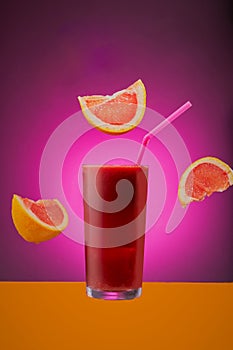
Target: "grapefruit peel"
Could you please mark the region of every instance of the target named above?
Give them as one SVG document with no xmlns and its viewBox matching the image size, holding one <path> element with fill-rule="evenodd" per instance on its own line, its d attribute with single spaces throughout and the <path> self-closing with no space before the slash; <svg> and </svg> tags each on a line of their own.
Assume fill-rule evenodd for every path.
<svg viewBox="0 0 233 350">
<path fill-rule="evenodd" d="M 14 194 L 12 200 L 12 219 L 16 229 L 20 236 L 29 242 L 38 243 L 54 238 L 58 235 L 67 227 L 68 223 L 68 215 L 65 209 L 62 205 L 57 199 L 49 200 L 39 200 L 35 202 L 32 200 L 18 196 L 19 195 Z M 53 224 L 52 218 L 46 210 L 46 206 L 52 205 L 51 204 L 57 207 L 57 208 L 63 216 L 62 222 L 57 225 Z M 31 205 L 45 208 L 43 210 L 47 217 L 47 221 L 51 223 L 49 224 L 45 222 L 41 220 L 30 208 Z"/>
<path fill-rule="evenodd" d="M 146 90 L 143 82 L 139 79 L 127 88 L 117 92 L 112 95 L 106 95 L 78 96 L 77 98 L 80 104 L 83 114 L 89 123 L 96 128 L 104 132 L 111 134 L 119 134 L 127 132 L 135 128 L 141 121 L 144 115 L 146 106 Z M 96 114 L 103 116 L 103 119 L 99 118 Z M 128 121 L 124 123 L 124 115 Z M 136 105 L 133 100 L 136 96 Z"/>
<path fill-rule="evenodd" d="M 189 204 L 194 201 L 198 202 L 203 200 L 208 196 L 215 192 L 222 192 L 224 191 L 233 184 L 233 170 L 226 163 L 215 157 L 207 156 L 209 157 L 204 157 L 199 159 L 194 162 L 185 170 L 180 179 L 178 190 L 178 197 L 182 206 L 185 207 Z M 204 189 L 206 188 L 202 188 L 204 192 L 205 191 L 203 198 L 199 199 L 191 196 L 187 194 L 186 188 L 186 184 L 188 179 L 188 177 L 191 173 L 198 166 L 203 164 L 211 164 L 218 167 L 220 169 L 225 173 L 228 179 L 228 181 L 227 185 L 219 187 L 218 189 L 215 189 L 209 192 Z"/>
</svg>

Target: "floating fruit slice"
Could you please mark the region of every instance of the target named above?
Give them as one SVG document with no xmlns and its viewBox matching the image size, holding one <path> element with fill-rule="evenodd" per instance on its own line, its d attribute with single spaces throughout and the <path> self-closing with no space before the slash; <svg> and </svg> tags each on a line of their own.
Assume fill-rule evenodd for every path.
<svg viewBox="0 0 233 350">
<path fill-rule="evenodd" d="M 117 92 L 110 96 L 106 95 L 107 96 L 98 95 L 78 97 L 82 111 L 88 122 L 97 128 L 105 132 L 113 134 L 120 134 L 128 131 L 136 127 L 142 119 L 145 112 L 146 102 L 146 93 L 145 86 L 140 79 L 126 89 Z"/>
<path fill-rule="evenodd" d="M 68 224 L 68 215 L 65 209 L 58 200 L 54 199 L 50 200 L 39 200 L 35 202 L 32 200 L 18 196 L 19 195 L 14 195 L 12 201 L 12 218 L 15 226 L 19 234 L 27 241 L 37 243 L 48 240 L 56 236 L 64 230 Z"/>
<path fill-rule="evenodd" d="M 210 196 L 214 192 L 224 192 L 227 188 L 233 184 L 233 170 L 225 163 L 218 158 L 210 157 L 206 157 L 197 160 L 188 167 L 185 171 L 181 177 L 179 185 L 178 194 L 179 199 L 181 203 L 184 207 L 188 204 L 193 201 L 199 201 L 203 200 L 206 196 Z"/>
</svg>

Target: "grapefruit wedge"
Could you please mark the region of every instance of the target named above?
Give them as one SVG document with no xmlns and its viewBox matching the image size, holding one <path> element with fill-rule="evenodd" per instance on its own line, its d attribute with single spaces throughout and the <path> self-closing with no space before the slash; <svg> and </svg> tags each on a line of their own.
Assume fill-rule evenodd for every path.
<svg viewBox="0 0 233 350">
<path fill-rule="evenodd" d="M 68 224 L 68 215 L 65 209 L 62 205 L 57 199 L 32 201 L 34 200 L 21 197 L 17 195 L 13 195 L 12 204 L 12 218 L 15 226 L 18 232 L 26 241 L 31 242 L 37 243 L 48 240 L 53 238 L 63 231 Z"/>
<path fill-rule="evenodd" d="M 203 200 L 206 196 L 210 196 L 214 192 L 222 192 L 226 190 L 229 186 L 233 185 L 233 170 L 225 163 L 219 159 L 214 157 L 205 157 L 200 159 L 199 159 L 190 165 L 185 171 L 181 177 L 179 184 L 178 195 L 180 201 L 183 207 L 193 201 L 199 201 Z"/>
<path fill-rule="evenodd" d="M 146 104 L 146 90 L 143 83 L 140 79 L 125 89 L 117 92 L 110 96 L 108 95 L 104 96 L 100 95 L 84 96 L 77 96 L 83 113 L 88 122 L 95 127 L 104 132 L 112 134 L 120 134 L 131 130 L 138 125 L 144 116 Z"/>
</svg>

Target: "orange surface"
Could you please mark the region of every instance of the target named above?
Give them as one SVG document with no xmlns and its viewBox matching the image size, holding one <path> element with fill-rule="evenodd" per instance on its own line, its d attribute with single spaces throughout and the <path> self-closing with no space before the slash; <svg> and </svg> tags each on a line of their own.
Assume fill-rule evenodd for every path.
<svg viewBox="0 0 233 350">
<path fill-rule="evenodd" d="M 131 301 L 108 301 L 96 300 L 86 297 L 84 283 L 30 283 L 0 282 L 0 348 L 6 350 L 62 349 L 66 350 L 79 349 L 154 349 L 205 350 L 214 349 L 229 350 L 233 349 L 233 284 L 200 284 L 144 283 L 142 297 Z"/>
</svg>

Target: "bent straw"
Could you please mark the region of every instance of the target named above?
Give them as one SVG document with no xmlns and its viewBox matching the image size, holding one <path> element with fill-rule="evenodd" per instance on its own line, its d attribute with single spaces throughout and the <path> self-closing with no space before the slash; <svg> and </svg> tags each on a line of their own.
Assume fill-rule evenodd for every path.
<svg viewBox="0 0 233 350">
<path fill-rule="evenodd" d="M 158 125 L 148 133 L 144 136 L 138 155 L 137 162 L 135 162 L 139 165 L 140 165 L 145 151 L 145 149 L 152 137 L 154 136 L 167 126 L 167 125 L 171 123 L 187 110 L 192 106 L 191 102 L 189 101 L 187 102 L 175 111 L 164 120 Z"/>
</svg>

